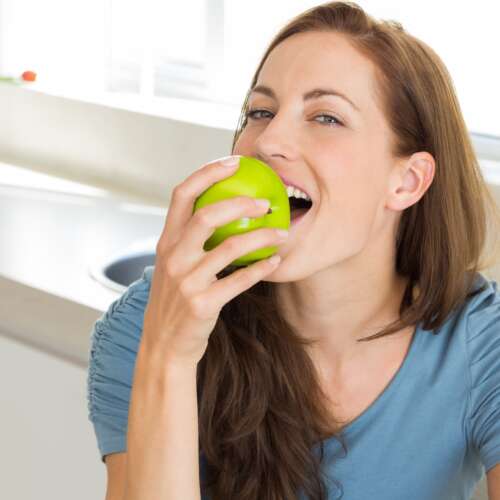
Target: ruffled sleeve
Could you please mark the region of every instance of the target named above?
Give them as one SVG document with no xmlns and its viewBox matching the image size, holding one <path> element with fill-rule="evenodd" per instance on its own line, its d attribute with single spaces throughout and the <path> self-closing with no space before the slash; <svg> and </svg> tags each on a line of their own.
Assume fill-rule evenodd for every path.
<svg viewBox="0 0 500 500">
<path fill-rule="evenodd" d="M 495 464 L 500 463 L 500 295 L 495 281 L 491 281 L 472 306 L 467 321 L 466 348 L 468 356 L 470 379 L 470 386 L 467 429 L 469 442 L 476 450 L 487 473 Z"/>
<path fill-rule="evenodd" d="M 148 302 L 153 266 L 147 266 L 141 278 L 131 284 L 121 296 L 110 305 L 108 309 L 96 322 L 91 332 L 87 386 L 88 418 L 93 424 L 102 463 L 106 454 L 117 452 L 126 451 L 126 441 L 129 403 L 136 357 L 142 332 L 144 313 Z"/>
</svg>

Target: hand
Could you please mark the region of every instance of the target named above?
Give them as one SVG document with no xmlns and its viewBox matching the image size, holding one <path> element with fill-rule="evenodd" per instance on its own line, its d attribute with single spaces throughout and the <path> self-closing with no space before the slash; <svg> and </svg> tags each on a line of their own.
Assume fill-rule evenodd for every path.
<svg viewBox="0 0 500 500">
<path fill-rule="evenodd" d="M 252 197 L 243 196 L 230 198 L 204 207 L 193 213 L 195 199 L 211 185 L 233 174 L 237 169 L 237 165 L 231 169 L 223 166 L 219 160 L 205 165 L 193 173 L 174 189 L 164 228 L 156 247 L 156 258 L 149 299 L 144 316 L 143 340 L 151 352 L 156 350 L 173 362 L 197 364 L 207 348 L 209 336 L 213 330 L 222 307 L 232 299 L 261 280 L 276 269 L 278 263 L 272 264 L 268 259 L 259 261 L 238 270 L 223 279 L 217 279 L 217 274 L 237 258 L 259 248 L 285 241 L 274 228 L 260 228 L 243 234 L 233 235 L 208 252 L 203 249 L 204 243 L 218 227 L 243 217 L 262 217 L 269 207 L 258 207 Z"/>
</svg>

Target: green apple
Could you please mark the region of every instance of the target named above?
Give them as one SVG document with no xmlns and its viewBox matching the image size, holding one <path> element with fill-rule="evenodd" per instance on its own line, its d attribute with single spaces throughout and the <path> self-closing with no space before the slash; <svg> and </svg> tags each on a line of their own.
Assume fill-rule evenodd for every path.
<svg viewBox="0 0 500 500">
<path fill-rule="evenodd" d="M 193 214 L 200 208 L 222 200 L 238 196 L 246 196 L 256 198 L 267 198 L 270 202 L 270 208 L 272 212 L 256 218 L 244 217 L 233 221 L 217 228 L 211 236 L 205 243 L 203 248 L 207 251 L 211 250 L 221 243 L 230 236 L 245 233 L 263 227 L 290 229 L 290 207 L 286 187 L 273 169 L 263 162 L 253 157 L 241 156 L 238 169 L 234 174 L 214 184 L 207 189 L 196 199 L 193 210 Z M 270 246 L 257 249 L 239 257 L 230 264 L 237 266 L 245 266 L 269 257 L 277 252 L 278 246 Z"/>
</svg>

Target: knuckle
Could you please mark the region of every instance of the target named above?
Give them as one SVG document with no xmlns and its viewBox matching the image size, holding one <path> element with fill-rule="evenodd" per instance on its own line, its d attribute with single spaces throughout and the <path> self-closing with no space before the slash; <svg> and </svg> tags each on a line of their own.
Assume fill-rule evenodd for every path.
<svg viewBox="0 0 500 500">
<path fill-rule="evenodd" d="M 157 257 L 159 257 L 163 260 L 167 258 L 167 255 L 170 248 L 170 246 L 163 235 L 157 242 L 155 249 Z"/>
<path fill-rule="evenodd" d="M 182 182 L 174 187 L 172 193 L 172 197 L 175 198 L 182 198 L 186 197 L 187 193 L 186 192 L 186 186 L 184 182 Z"/>
<path fill-rule="evenodd" d="M 169 258 L 167 259 L 163 259 L 160 261 L 163 269 L 166 275 L 171 278 L 175 277 L 175 269 L 179 267 L 174 263 L 173 259 Z"/>
<path fill-rule="evenodd" d="M 197 294 L 191 296 L 188 302 L 189 309 L 192 315 L 200 319 L 204 319 L 209 317 L 209 313 L 208 306 L 204 298 L 201 294 Z"/>
<path fill-rule="evenodd" d="M 157 243 L 155 249 L 155 253 L 157 257 L 161 257 L 164 256 L 166 248 L 164 243 L 160 239 Z"/>
<path fill-rule="evenodd" d="M 238 287 L 242 288 L 246 288 L 250 286 L 255 280 L 256 271 L 255 266 L 252 265 L 247 268 L 237 272 L 234 275 Z"/>
<path fill-rule="evenodd" d="M 195 211 L 194 218 L 196 219 L 196 223 L 204 226 L 207 227 L 211 228 L 212 226 L 209 207 L 204 207 L 196 212 Z"/>
<path fill-rule="evenodd" d="M 230 254 L 232 254 L 238 250 L 241 244 L 240 239 L 241 241 L 241 236 L 234 236 L 227 239 L 223 242 L 223 248 L 224 252 L 226 252 Z"/>
<path fill-rule="evenodd" d="M 189 301 L 192 301 L 191 292 L 191 287 L 190 280 L 186 278 L 184 278 L 178 283 L 177 288 L 180 294 L 185 298 L 189 299 Z"/>
</svg>

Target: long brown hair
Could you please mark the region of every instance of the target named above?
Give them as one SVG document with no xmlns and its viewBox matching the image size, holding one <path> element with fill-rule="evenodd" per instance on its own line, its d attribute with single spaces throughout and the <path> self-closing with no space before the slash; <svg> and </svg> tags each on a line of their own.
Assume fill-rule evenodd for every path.
<svg viewBox="0 0 500 500">
<path fill-rule="evenodd" d="M 471 296 L 476 272 L 486 269 L 498 259 L 498 240 L 488 243 L 487 236 L 500 233 L 500 213 L 481 173 L 448 71 L 438 55 L 426 44 L 406 32 L 400 23 L 389 20 L 376 20 L 365 13 L 357 4 L 349 2 L 331 2 L 310 9 L 294 18 L 280 30 L 268 47 L 257 69 L 244 102 L 233 142 L 233 149 L 244 126 L 249 94 L 269 53 L 281 42 L 297 33 L 321 31 L 342 33 L 353 46 L 375 64 L 380 105 L 393 133 L 393 158 L 409 158 L 414 152 L 425 151 L 433 156 L 436 166 L 433 182 L 421 199 L 403 212 L 396 237 L 396 267 L 398 274 L 408 278 L 408 285 L 400 306 L 400 318 L 376 334 L 359 340 L 367 342 L 421 322 L 425 330 L 438 329 L 453 311 Z M 327 493 L 322 477 L 323 439 L 336 437 L 347 451 L 340 425 L 326 408 L 327 397 L 320 388 L 315 368 L 304 347 L 309 344 L 286 320 L 277 306 L 274 283 L 261 281 L 224 306 L 210 338 L 206 352 L 198 365 L 199 423 L 200 448 L 207 462 L 207 491 L 213 500 L 272 500 L 295 499 L 300 491 L 313 500 L 326 499 Z M 228 266 L 216 276 L 223 278 L 238 268 Z M 319 459 L 312 448 L 319 443 L 321 453 Z"/>
</svg>

